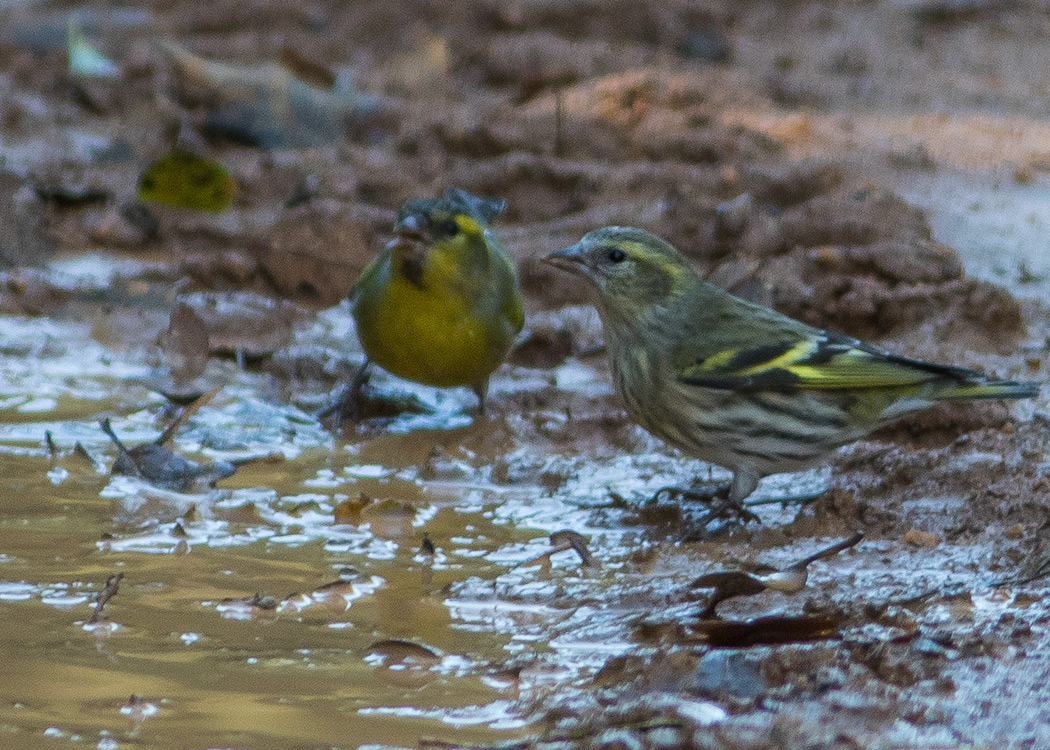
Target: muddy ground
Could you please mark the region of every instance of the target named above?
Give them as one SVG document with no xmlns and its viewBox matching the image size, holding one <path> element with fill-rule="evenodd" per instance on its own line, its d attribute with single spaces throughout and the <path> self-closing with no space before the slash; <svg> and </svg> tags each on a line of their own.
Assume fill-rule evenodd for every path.
<svg viewBox="0 0 1050 750">
<path fill-rule="evenodd" d="M 598 322 L 574 282 L 538 259 L 606 223 L 644 226 L 672 240 L 712 282 L 811 323 L 865 338 L 908 355 L 978 368 L 1006 378 L 1045 380 L 1050 324 L 1048 69 L 1050 12 L 1042 3 L 947 0 L 644 3 L 552 0 L 283 4 L 279 3 L 0 4 L 0 453 L 7 499 L 0 517 L 0 733 L 21 747 L 85 741 L 101 747 L 400 747 L 1014 748 L 1049 747 L 1050 611 L 1042 601 L 1050 568 L 1047 400 L 953 406 L 911 417 L 837 453 L 823 470 L 763 481 L 755 524 L 708 522 L 703 504 L 674 502 L 657 489 L 725 474 L 683 457 L 628 422 L 612 392 Z M 452 186 L 509 201 L 497 229 L 519 266 L 529 316 L 519 345 L 493 380 L 488 413 L 475 416 L 471 393 L 420 388 L 377 374 L 368 420 L 336 427 L 313 416 L 362 361 L 343 298 L 362 267 L 385 243 L 398 205 Z M 176 145 L 221 162 L 236 183 L 233 205 L 215 214 L 136 200 L 144 169 Z M 712 592 L 689 585 L 703 573 L 785 567 L 859 531 L 862 542 L 810 565 L 805 589 L 730 599 L 702 618 Z M 69 14 L 118 73 L 96 79 L 70 73 L 66 51 Z M 189 400 L 209 395 L 161 447 L 151 446 Z M 583 536 L 585 555 L 547 541 L 566 529 Z M 104 415 L 127 447 L 150 445 L 123 456 L 98 423 Z"/>
</svg>

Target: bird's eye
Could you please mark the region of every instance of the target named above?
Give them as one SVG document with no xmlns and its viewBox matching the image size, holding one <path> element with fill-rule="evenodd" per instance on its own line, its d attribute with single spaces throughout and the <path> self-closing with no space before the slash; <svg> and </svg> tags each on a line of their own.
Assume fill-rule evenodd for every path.
<svg viewBox="0 0 1050 750">
<path fill-rule="evenodd" d="M 610 262 L 617 263 L 623 262 L 626 258 L 626 253 L 621 249 L 617 247 L 608 248 L 607 255 Z"/>
<path fill-rule="evenodd" d="M 459 224 L 453 219 L 448 219 L 441 222 L 438 226 L 438 233 L 443 236 L 450 237 L 457 235 L 460 230 Z"/>
</svg>

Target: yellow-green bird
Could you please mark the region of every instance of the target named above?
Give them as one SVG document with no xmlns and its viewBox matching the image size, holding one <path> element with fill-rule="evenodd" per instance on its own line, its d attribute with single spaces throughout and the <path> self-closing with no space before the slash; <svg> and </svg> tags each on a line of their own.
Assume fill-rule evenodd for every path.
<svg viewBox="0 0 1050 750">
<path fill-rule="evenodd" d="M 441 198 L 414 200 L 401 207 L 394 224 L 395 237 L 365 269 L 349 294 L 358 336 L 369 361 L 404 379 L 439 387 L 468 386 L 475 391 L 482 411 L 491 375 L 505 359 L 524 322 L 522 298 L 514 266 L 489 225 L 505 209 L 505 201 L 477 197 L 458 189 L 447 189 Z"/>
<path fill-rule="evenodd" d="M 742 300 L 701 279 L 674 247 L 649 232 L 637 228 L 607 227 L 586 234 L 577 244 L 548 256 L 548 261 L 587 280 L 592 299 L 601 317 L 616 386 L 630 417 L 645 429 L 689 455 L 732 470 L 729 500 L 736 505 L 753 492 L 762 476 L 808 468 L 833 451 L 901 415 L 948 399 L 1029 398 L 1038 394 L 1039 383 L 995 380 L 973 370 L 909 359 L 852 338 L 817 329 L 765 307 Z"/>
</svg>

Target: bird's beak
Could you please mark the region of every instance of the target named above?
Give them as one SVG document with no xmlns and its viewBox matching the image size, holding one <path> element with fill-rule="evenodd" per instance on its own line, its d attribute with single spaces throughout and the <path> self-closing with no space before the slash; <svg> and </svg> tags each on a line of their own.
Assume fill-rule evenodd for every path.
<svg viewBox="0 0 1050 750">
<path fill-rule="evenodd" d="M 399 220 L 395 225 L 395 237 L 387 243 L 387 247 L 393 250 L 406 260 L 418 262 L 423 258 L 430 243 L 428 229 L 418 216 L 408 215 Z"/>
<path fill-rule="evenodd" d="M 409 214 L 398 221 L 395 226 L 395 230 L 399 238 L 406 240 L 420 242 L 425 242 L 428 240 L 427 233 L 427 228 L 418 216 Z"/>
<path fill-rule="evenodd" d="M 556 251 L 546 256 L 544 260 L 554 266 L 572 273 L 581 274 L 585 273 L 585 257 L 582 248 L 577 244 L 564 249 Z"/>
</svg>

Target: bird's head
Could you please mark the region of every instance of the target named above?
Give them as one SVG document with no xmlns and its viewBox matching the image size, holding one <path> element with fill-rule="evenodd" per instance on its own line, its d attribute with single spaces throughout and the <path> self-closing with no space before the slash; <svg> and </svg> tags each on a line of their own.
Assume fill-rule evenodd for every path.
<svg viewBox="0 0 1050 750">
<path fill-rule="evenodd" d="M 398 212 L 394 227 L 395 237 L 389 245 L 400 260 L 404 273 L 411 279 L 421 277 L 428 254 L 441 254 L 454 261 L 466 262 L 475 257 L 485 258 L 486 239 L 485 234 L 490 223 L 502 213 L 506 205 L 504 200 L 478 198 L 460 189 L 448 188 L 440 198 L 413 200 L 403 205 Z"/>
<path fill-rule="evenodd" d="M 546 260 L 557 267 L 580 276 L 588 281 L 599 310 L 627 320 L 647 313 L 655 307 L 666 307 L 670 300 L 691 287 L 698 279 L 683 256 L 665 241 L 642 229 L 611 226 L 590 232 L 574 245 L 548 255 Z"/>
</svg>

